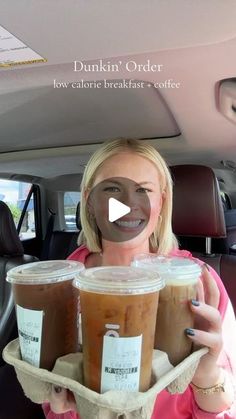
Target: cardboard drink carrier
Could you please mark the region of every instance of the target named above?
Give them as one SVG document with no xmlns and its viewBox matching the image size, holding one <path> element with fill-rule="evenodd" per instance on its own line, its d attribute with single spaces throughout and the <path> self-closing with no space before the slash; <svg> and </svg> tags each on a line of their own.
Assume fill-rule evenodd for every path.
<svg viewBox="0 0 236 419">
<path fill-rule="evenodd" d="M 135 418 L 146 419 L 151 418 L 156 397 L 158 393 L 165 389 L 172 394 L 184 392 L 191 381 L 201 357 L 208 352 L 208 348 L 202 348 L 194 352 L 178 365 L 174 368 L 170 363 L 166 353 L 158 350 L 153 350 L 152 373 L 152 381 L 150 389 L 143 393 L 139 392 L 109 391 L 99 394 L 87 388 L 83 384 L 83 353 L 77 353 L 71 354 L 58 358 L 52 371 L 35 367 L 24 361 L 21 358 L 19 343 L 18 338 L 8 344 L 3 351 L 3 357 L 6 362 L 14 367 L 18 379 L 26 396 L 36 403 L 42 403 L 50 400 L 51 389 L 52 385 L 60 386 L 69 389 L 74 395 L 78 411 L 81 419 L 113 419 L 118 418 L 131 419 Z"/>
</svg>

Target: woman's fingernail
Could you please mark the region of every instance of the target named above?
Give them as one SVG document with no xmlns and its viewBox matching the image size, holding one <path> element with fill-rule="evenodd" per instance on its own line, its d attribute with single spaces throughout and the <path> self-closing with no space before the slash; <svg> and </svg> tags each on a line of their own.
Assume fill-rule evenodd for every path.
<svg viewBox="0 0 236 419">
<path fill-rule="evenodd" d="M 194 330 L 192 328 L 189 328 L 185 329 L 185 331 L 186 335 L 190 336 L 194 336 L 195 334 Z"/>
<path fill-rule="evenodd" d="M 210 271 L 209 267 L 206 262 L 205 264 L 204 262 L 203 267 L 204 267 L 209 271 Z"/>
<path fill-rule="evenodd" d="M 59 386 L 52 386 L 54 387 L 54 391 L 57 393 L 60 393 L 62 390 L 63 389 Z"/>
<path fill-rule="evenodd" d="M 201 305 L 200 304 L 200 302 L 194 299 L 191 300 L 192 305 L 197 306 Z"/>
</svg>

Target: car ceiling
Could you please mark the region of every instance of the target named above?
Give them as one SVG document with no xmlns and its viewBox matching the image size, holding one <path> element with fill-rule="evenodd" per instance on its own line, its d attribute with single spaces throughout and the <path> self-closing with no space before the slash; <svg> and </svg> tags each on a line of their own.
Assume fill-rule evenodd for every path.
<svg viewBox="0 0 236 419">
<path fill-rule="evenodd" d="M 221 172 L 222 166 L 221 161 L 231 160 L 236 162 L 236 125 L 227 119 L 219 112 L 217 104 L 218 84 L 221 79 L 236 77 L 236 2 L 232 0 L 225 2 L 218 0 L 199 1 L 191 0 L 180 0 L 176 2 L 166 0 L 140 1 L 108 1 L 42 0 L 20 1 L 1 1 L 0 24 L 47 60 L 47 62 L 0 69 L 0 176 L 26 175 L 37 177 L 52 177 L 72 173 L 81 173 L 89 156 L 103 140 L 120 137 L 147 138 L 160 151 L 170 164 L 197 163 L 210 165 Z M 67 82 L 103 80 L 105 77 L 108 81 L 133 79 L 145 82 L 144 89 L 54 89 L 54 80 Z M 142 71 L 128 72 L 124 64 L 118 73 L 111 72 L 74 71 L 74 60 L 83 61 L 84 65 L 97 63 L 99 59 L 109 64 L 133 62 L 141 65 L 149 62 L 163 65 L 162 72 Z M 180 88 L 156 89 L 153 84 L 170 79 L 180 83 Z M 226 176 L 233 186 L 235 173 L 228 169 L 220 174 Z"/>
</svg>

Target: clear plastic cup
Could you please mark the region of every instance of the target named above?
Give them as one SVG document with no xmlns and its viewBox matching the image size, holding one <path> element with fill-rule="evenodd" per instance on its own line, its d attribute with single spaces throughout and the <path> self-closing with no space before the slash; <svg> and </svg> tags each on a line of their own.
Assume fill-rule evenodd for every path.
<svg viewBox="0 0 236 419">
<path fill-rule="evenodd" d="M 150 387 L 152 356 L 154 341 L 156 315 L 158 304 L 159 290 L 163 288 L 164 282 L 157 274 L 136 268 L 116 266 L 91 268 L 80 273 L 78 277 L 73 283 L 78 290 L 80 297 L 82 320 L 84 378 L 85 386 L 95 391 L 102 393 L 109 390 L 145 391 Z"/>
<path fill-rule="evenodd" d="M 132 266 L 148 269 L 155 272 L 165 280 L 166 285 L 164 289 L 160 291 L 159 301 L 156 324 L 155 341 L 154 347 L 167 353 L 170 361 L 173 365 L 177 365 L 191 353 L 192 349 L 192 342 L 185 334 L 185 329 L 194 327 L 194 316 L 190 306 L 190 301 L 197 298 L 197 283 L 201 273 L 201 268 L 193 259 L 180 257 L 166 257 L 149 254 L 141 254 L 135 256 L 132 262 Z"/>
<path fill-rule="evenodd" d="M 78 348 L 78 329 L 77 325 L 78 307 L 78 297 L 74 290 L 72 282 L 78 273 L 84 270 L 84 264 L 74 261 L 53 260 L 33 263 L 22 265 L 12 269 L 8 272 L 6 280 L 12 284 L 13 294 L 15 303 L 20 347 L 22 359 L 35 366 L 51 370 L 57 358 L 69 353 L 77 352 Z"/>
</svg>

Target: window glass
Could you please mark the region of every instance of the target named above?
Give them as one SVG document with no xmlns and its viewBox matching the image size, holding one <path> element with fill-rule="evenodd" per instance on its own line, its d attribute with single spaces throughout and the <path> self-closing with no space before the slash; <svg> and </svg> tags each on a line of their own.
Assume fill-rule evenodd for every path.
<svg viewBox="0 0 236 419">
<path fill-rule="evenodd" d="M 65 192 L 64 195 L 64 209 L 65 225 L 67 230 L 77 230 L 76 221 L 76 212 L 77 206 L 80 201 L 80 192 Z"/>
<path fill-rule="evenodd" d="M 18 223 L 22 213 L 24 206 L 26 200 L 32 185 L 28 183 L 15 181 L 7 180 L 0 179 L 0 199 L 7 204 L 11 211 L 13 216 L 16 227 L 18 226 Z M 35 229 L 35 213 L 34 209 L 33 194 L 30 200 L 26 210 L 21 228 L 19 235 L 21 240 L 28 239 L 32 238 L 36 236 Z"/>
<path fill-rule="evenodd" d="M 231 209 L 231 204 L 230 200 L 228 196 L 225 192 L 221 191 L 220 192 L 221 198 L 224 210 L 225 211 Z"/>
</svg>

